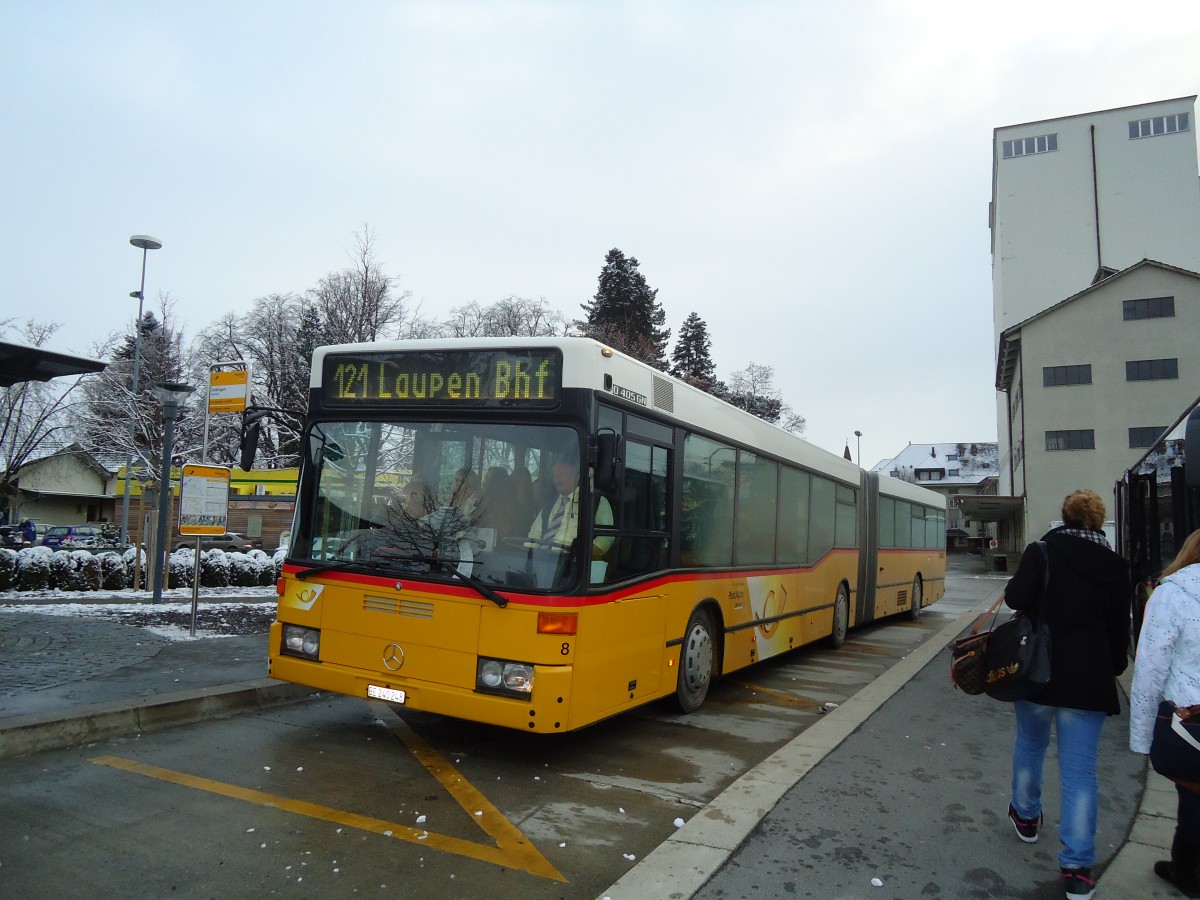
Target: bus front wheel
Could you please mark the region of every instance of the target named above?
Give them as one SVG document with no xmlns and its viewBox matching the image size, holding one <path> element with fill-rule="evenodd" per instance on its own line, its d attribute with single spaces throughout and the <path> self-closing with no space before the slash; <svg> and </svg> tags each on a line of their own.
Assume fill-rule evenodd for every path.
<svg viewBox="0 0 1200 900">
<path fill-rule="evenodd" d="M 921 616 L 923 599 L 923 587 L 921 577 L 918 573 L 914 578 L 911 591 L 911 603 L 909 613 L 909 618 L 914 621 L 918 620 Z"/>
<path fill-rule="evenodd" d="M 715 653 L 712 618 L 708 612 L 698 608 L 691 615 L 686 628 L 680 656 L 676 695 L 676 703 L 682 712 L 691 713 L 700 707 L 706 696 L 713 677 Z"/>
<path fill-rule="evenodd" d="M 830 640 L 831 646 L 836 649 L 842 646 L 845 642 L 848 630 L 849 612 L 849 601 L 848 592 L 845 584 L 840 584 L 838 588 L 834 606 L 833 625 Z"/>
</svg>

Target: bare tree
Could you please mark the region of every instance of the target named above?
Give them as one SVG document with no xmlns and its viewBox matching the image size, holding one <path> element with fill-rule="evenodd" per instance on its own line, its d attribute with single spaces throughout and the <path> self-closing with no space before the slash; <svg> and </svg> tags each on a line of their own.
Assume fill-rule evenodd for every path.
<svg viewBox="0 0 1200 900">
<path fill-rule="evenodd" d="M 80 376 L 65 387 L 48 382 L 30 381 L 0 389 L 0 497 L 9 498 L 20 468 L 31 460 L 57 448 L 69 438 L 68 411 L 82 381 L 90 376 Z M 30 319 L 19 330 L 20 343 L 41 348 L 60 326 L 52 323 L 39 323 Z M 0 323 L 0 334 L 5 334 L 15 323 L 10 319 Z M 3 512 L 8 512 L 6 501 Z"/>
<path fill-rule="evenodd" d="M 321 320 L 324 341 L 328 343 L 370 342 L 380 340 L 421 336 L 430 329 L 430 323 L 420 318 L 418 308 L 410 308 L 411 292 L 395 290 L 396 278 L 386 275 L 374 252 L 374 236 L 368 225 L 356 236 L 356 251 L 351 255 L 352 267 L 330 273 L 314 288 L 309 291 L 309 297 Z"/>
<path fill-rule="evenodd" d="M 774 367 L 751 362 L 745 368 L 734 373 L 721 395 L 726 401 L 767 421 L 776 424 L 795 434 L 802 434 L 806 428 L 806 420 L 783 401 L 779 392 L 774 386 Z"/>
<path fill-rule="evenodd" d="M 552 309 L 544 297 L 536 300 L 511 296 L 485 307 L 481 306 L 477 301 L 451 310 L 449 318 L 443 323 L 443 330 L 451 337 L 480 337 L 484 336 L 523 337 L 566 335 L 570 325 L 562 314 Z"/>
<path fill-rule="evenodd" d="M 283 410 L 285 414 L 265 421 L 261 439 L 259 461 L 269 466 L 289 467 L 298 464 L 299 425 L 307 411 L 309 374 L 313 350 L 319 341 L 319 324 L 311 307 L 296 295 L 275 294 L 255 300 L 250 312 L 242 316 L 230 313 L 202 332 L 194 343 L 193 354 L 198 366 L 196 378 L 207 378 L 208 367 L 217 362 L 240 360 L 250 365 L 252 401 L 257 405 Z M 209 418 L 210 459 L 232 465 L 238 458 L 240 419 L 226 415 Z"/>
</svg>

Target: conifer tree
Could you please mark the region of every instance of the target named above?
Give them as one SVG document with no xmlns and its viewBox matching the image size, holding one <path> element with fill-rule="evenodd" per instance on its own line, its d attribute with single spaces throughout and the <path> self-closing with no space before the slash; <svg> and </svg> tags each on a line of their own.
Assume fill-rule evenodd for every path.
<svg viewBox="0 0 1200 900">
<path fill-rule="evenodd" d="M 671 374 L 709 393 L 715 393 L 717 383 L 715 365 L 711 358 L 711 340 L 708 334 L 706 323 L 693 311 L 681 326 L 672 355 Z"/>
<path fill-rule="evenodd" d="M 629 355 L 664 371 L 668 370 L 666 350 L 671 330 L 662 327 L 665 322 L 665 313 L 656 298 L 657 290 L 651 289 L 638 269 L 639 263 L 635 257 L 627 257 L 616 247 L 608 252 L 598 280 L 598 289 L 591 303 L 580 306 L 588 314 L 585 320 L 577 324 L 583 334 L 600 340 Z"/>
</svg>

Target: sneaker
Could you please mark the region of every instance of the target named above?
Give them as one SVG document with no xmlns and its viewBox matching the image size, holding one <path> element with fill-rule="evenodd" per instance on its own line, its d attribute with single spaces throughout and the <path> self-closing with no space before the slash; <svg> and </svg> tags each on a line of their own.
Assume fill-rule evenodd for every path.
<svg viewBox="0 0 1200 900">
<path fill-rule="evenodd" d="M 1090 868 L 1062 868 L 1061 871 L 1067 900 L 1089 900 L 1095 892 L 1096 882 L 1092 879 Z"/>
<path fill-rule="evenodd" d="M 1019 838 L 1026 843 L 1038 842 L 1039 830 L 1043 820 L 1043 813 L 1035 819 L 1024 819 L 1019 817 L 1011 803 L 1008 810 L 1008 815 Z"/>
</svg>

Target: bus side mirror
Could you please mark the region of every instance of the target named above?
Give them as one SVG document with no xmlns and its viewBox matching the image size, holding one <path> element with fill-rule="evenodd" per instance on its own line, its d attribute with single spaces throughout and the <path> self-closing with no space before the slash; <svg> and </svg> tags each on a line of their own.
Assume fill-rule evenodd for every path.
<svg viewBox="0 0 1200 900">
<path fill-rule="evenodd" d="M 262 411 L 248 409 L 243 412 L 242 431 L 240 449 L 240 468 L 247 472 L 252 469 L 261 432 L 261 421 L 266 413 Z"/>
<path fill-rule="evenodd" d="M 603 493 L 610 493 L 616 489 L 619 466 L 621 461 L 621 435 L 611 431 L 605 431 L 598 434 L 596 438 L 596 450 L 594 480 L 596 489 Z"/>
<path fill-rule="evenodd" d="M 1185 482 L 1188 487 L 1200 487 L 1200 405 L 1190 413 L 1185 426 Z"/>
</svg>

